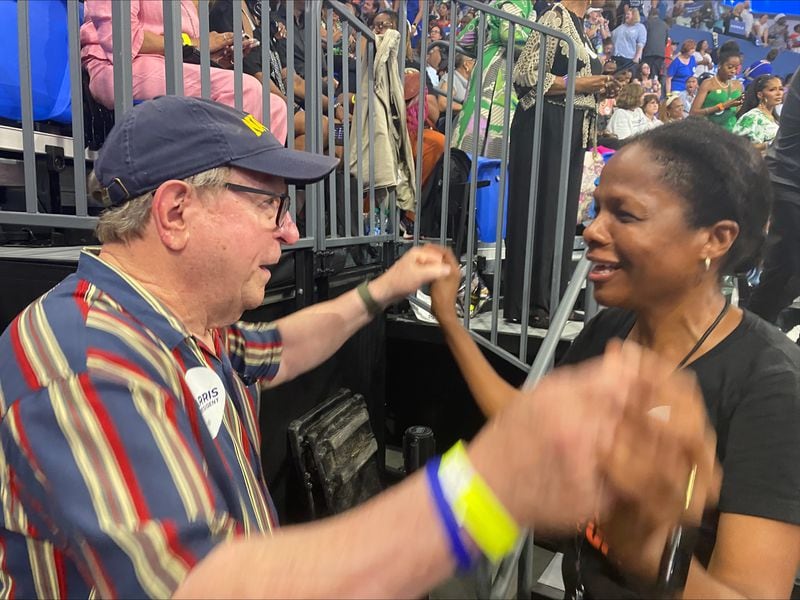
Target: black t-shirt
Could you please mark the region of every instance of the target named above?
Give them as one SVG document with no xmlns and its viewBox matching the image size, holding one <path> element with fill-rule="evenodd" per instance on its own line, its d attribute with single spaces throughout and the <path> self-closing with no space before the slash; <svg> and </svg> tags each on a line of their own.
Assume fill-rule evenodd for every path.
<svg viewBox="0 0 800 600">
<path fill-rule="evenodd" d="M 719 512 L 749 515 L 800 525 L 800 353 L 800 349 L 775 327 L 746 310 L 743 319 L 734 331 L 715 347 L 686 367 L 695 372 L 704 397 L 710 421 L 717 433 L 717 453 L 724 475 L 718 510 L 710 511 L 704 516 L 695 556 L 707 566 L 715 541 Z M 581 580 L 587 598 L 616 597 L 637 597 L 625 579 L 589 541 L 582 536 L 565 544 L 562 570 L 568 598 L 572 596 L 576 582 L 576 557 L 580 549 Z M 573 364 L 601 354 L 610 338 L 626 338 L 635 321 L 633 313 L 617 309 L 606 309 L 589 323 L 567 353 L 561 364 Z"/>
</svg>

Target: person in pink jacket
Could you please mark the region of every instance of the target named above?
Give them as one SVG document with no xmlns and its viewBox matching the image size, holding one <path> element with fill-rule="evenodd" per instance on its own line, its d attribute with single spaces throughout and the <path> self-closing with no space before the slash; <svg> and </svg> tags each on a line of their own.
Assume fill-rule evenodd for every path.
<svg viewBox="0 0 800 600">
<path fill-rule="evenodd" d="M 132 87 L 134 100 L 148 100 L 166 93 L 163 14 L 162 1 L 131 0 Z M 90 90 L 94 98 L 109 109 L 114 108 L 112 21 L 112 0 L 85 0 L 85 20 L 80 32 L 82 62 L 90 76 Z M 211 67 L 211 99 L 234 107 L 234 72 L 230 70 Z M 242 108 L 262 122 L 262 84 L 254 77 L 244 74 Z M 287 134 L 287 105 L 278 95 L 270 94 L 270 131 L 284 144 Z M 187 34 L 194 45 L 199 45 L 198 39 L 200 34 L 199 19 L 195 0 L 180 0 L 182 33 Z M 199 65 L 183 63 L 184 95 L 201 96 L 201 74 Z M 211 32 L 209 41 L 213 59 L 221 59 L 229 54 L 233 44 L 233 34 Z"/>
</svg>

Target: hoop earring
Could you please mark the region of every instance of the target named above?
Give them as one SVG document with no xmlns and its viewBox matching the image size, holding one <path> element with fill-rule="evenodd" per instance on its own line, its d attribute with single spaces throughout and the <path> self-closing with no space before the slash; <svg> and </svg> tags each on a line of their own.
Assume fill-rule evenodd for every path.
<svg viewBox="0 0 800 600">
<path fill-rule="evenodd" d="M 711 264 L 711 260 L 710 257 L 706 256 L 704 260 L 705 271 L 708 272 L 710 269 Z"/>
</svg>

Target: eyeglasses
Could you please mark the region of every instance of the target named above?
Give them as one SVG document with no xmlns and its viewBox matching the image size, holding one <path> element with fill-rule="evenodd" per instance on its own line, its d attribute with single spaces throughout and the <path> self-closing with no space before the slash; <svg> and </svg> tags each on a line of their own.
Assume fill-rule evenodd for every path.
<svg viewBox="0 0 800 600">
<path fill-rule="evenodd" d="M 275 210 L 275 222 L 278 227 L 282 227 L 291 204 L 291 197 L 286 193 L 279 193 L 250 187 L 228 182 L 222 186 L 231 191 L 236 192 L 250 193 L 268 197 L 258 204 L 259 208 L 264 208 L 268 210 Z"/>
</svg>

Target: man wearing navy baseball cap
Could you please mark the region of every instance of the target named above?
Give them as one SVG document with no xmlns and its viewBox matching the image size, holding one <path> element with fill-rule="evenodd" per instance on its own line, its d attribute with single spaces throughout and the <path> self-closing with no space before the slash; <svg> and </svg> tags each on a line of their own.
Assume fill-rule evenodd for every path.
<svg viewBox="0 0 800 600">
<path fill-rule="evenodd" d="M 597 434 L 618 421 L 620 401 L 640 380 L 621 362 L 580 368 L 548 379 L 536 392 L 524 394 L 466 449 L 460 445 L 432 467 L 355 511 L 313 526 L 290 528 L 273 537 L 278 523 L 261 469 L 257 384 L 276 385 L 318 365 L 387 304 L 448 273 L 445 249 L 433 246 L 412 249 L 382 276 L 339 297 L 268 324 L 239 323 L 242 311 L 261 305 L 270 267 L 299 235 L 288 210 L 287 182 L 315 182 L 333 171 L 334 159 L 285 149 L 253 116 L 197 98 L 162 97 L 135 107 L 116 124 L 95 164 L 93 191 L 107 207 L 96 228 L 103 248 L 83 251 L 77 271 L 19 314 L 0 339 L 0 597 L 221 597 L 420 596 L 457 565 L 469 567 L 480 550 L 495 559 L 513 549 L 521 524 L 574 523 L 595 513 L 602 475 L 622 475 L 612 464 L 602 467 L 594 447 Z M 641 490 L 681 490 L 687 473 L 663 468 L 672 486 L 642 485 Z M 640 447 L 621 456 L 647 456 Z M 657 437 L 646 431 L 640 437 L 646 443 Z"/>
</svg>

